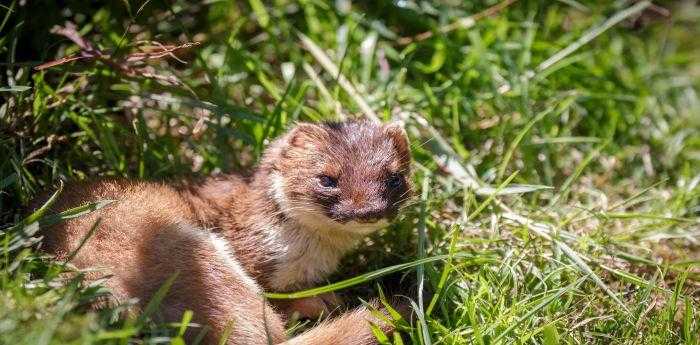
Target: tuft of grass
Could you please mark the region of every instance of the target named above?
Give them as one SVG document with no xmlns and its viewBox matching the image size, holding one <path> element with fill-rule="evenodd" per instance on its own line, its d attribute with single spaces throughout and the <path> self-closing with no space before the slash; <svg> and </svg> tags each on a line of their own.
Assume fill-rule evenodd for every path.
<svg viewBox="0 0 700 345">
<path fill-rule="evenodd" d="M 68 262 L 57 262 L 39 252 L 43 226 L 105 206 L 108 201 L 54 215 L 27 209 L 30 199 L 65 182 L 109 175 L 160 180 L 251 169 L 269 141 L 297 121 L 367 117 L 387 121 L 403 121 L 412 143 L 416 197 L 395 224 L 365 240 L 324 287 L 288 294 L 269 293 L 268 298 L 297 298 L 330 291 L 341 292 L 352 306 L 374 297 L 398 296 L 419 315 L 413 324 L 393 314 L 398 330 L 392 344 L 698 344 L 700 340 L 700 246 L 700 43 L 700 7 L 693 2 L 605 1 L 594 2 L 478 1 L 255 1 L 195 3 L 183 0 L 98 2 L 12 2 L 0 7 L 0 226 L 0 344 L 129 343 L 184 343 L 183 336 L 189 326 L 204 334 L 188 312 L 178 324 L 161 324 L 152 314 L 128 317 L 129 302 L 95 312 L 87 306 L 109 294 L 99 282 L 89 282 Z M 74 23 L 77 34 L 95 48 L 88 56 L 40 70 L 34 67 L 69 56 L 81 57 L 80 41 L 52 33 L 56 24 L 67 30 L 66 21 Z M 173 51 L 144 58 L 142 53 L 161 50 L 163 44 Z"/>
</svg>

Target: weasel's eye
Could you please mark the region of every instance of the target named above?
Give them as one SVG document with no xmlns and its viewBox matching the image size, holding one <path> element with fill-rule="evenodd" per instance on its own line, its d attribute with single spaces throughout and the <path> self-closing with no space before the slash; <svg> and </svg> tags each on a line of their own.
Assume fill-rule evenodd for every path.
<svg viewBox="0 0 700 345">
<path fill-rule="evenodd" d="M 395 189 L 400 187 L 403 183 L 403 178 L 400 174 L 396 173 L 392 174 L 391 174 L 387 180 L 387 186 L 392 189 Z"/>
<path fill-rule="evenodd" d="M 336 188 L 337 186 L 337 179 L 334 178 L 326 175 L 323 175 L 319 176 L 319 183 L 322 187 L 329 188 Z"/>
</svg>

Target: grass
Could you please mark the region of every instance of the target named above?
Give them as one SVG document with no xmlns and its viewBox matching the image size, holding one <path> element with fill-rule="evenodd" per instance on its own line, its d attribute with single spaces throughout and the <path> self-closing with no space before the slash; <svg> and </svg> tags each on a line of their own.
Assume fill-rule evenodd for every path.
<svg viewBox="0 0 700 345">
<path fill-rule="evenodd" d="M 192 314 L 184 314 L 182 324 L 159 324 L 145 315 L 133 319 L 117 317 L 122 306 L 92 313 L 85 305 L 107 293 L 103 287 L 61 274 L 73 269 L 69 263 L 55 262 L 35 250 L 44 225 L 102 206 L 92 205 L 60 215 L 28 215 L 27 204 L 39 191 L 56 189 L 60 181 L 111 175 L 160 180 L 251 168 L 268 141 L 296 121 L 366 117 L 404 121 L 412 143 L 417 198 L 397 223 L 366 241 L 321 291 L 338 290 L 351 305 L 378 295 L 401 295 L 420 315 L 414 324 L 400 323 L 403 344 L 700 344 L 700 66 L 700 8 L 691 1 L 649 3 L 645 1 L 479 1 L 471 2 L 375 1 L 214 1 L 198 4 L 180 0 L 128 1 L 102 3 L 66 1 L 62 4 L 13 1 L 0 7 L 0 97 L 0 222 L 0 344 L 179 343 Z M 78 33 L 94 47 L 85 57 L 38 71 L 37 65 L 81 52 L 76 42 L 49 32 L 67 21 L 74 22 Z M 172 44 L 173 56 L 157 44 Z M 187 48 L 176 47 L 189 42 L 200 42 Z M 137 55 L 147 49 L 153 56 Z"/>
</svg>

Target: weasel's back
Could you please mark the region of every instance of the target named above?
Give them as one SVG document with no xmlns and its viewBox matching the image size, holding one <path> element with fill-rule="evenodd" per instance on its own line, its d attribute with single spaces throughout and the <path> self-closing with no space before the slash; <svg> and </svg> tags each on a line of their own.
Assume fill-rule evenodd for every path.
<svg viewBox="0 0 700 345">
<path fill-rule="evenodd" d="M 87 241 L 74 260 L 78 263 L 81 257 L 92 251 L 89 246 L 99 243 L 108 252 L 114 250 L 114 256 L 124 256 L 123 251 L 139 244 L 137 240 L 158 229 L 190 218 L 192 211 L 176 191 L 165 185 L 151 182 L 116 180 L 102 180 L 93 182 L 70 184 L 66 186 L 49 212 L 61 212 L 71 208 L 98 201 L 113 200 L 107 206 L 83 216 L 68 220 L 44 230 L 43 250 L 55 255 L 60 259 L 65 257 L 75 250 L 96 222 L 100 222 L 92 238 Z M 44 195 L 33 202 L 33 208 L 40 207 L 48 198 Z"/>
<path fill-rule="evenodd" d="M 139 283 L 139 277 L 148 266 L 160 266 L 153 254 L 168 248 L 167 243 L 162 243 L 162 232 L 188 222 L 192 217 L 192 212 L 189 206 L 172 187 L 158 183 L 138 181 L 112 180 L 102 180 L 93 182 L 70 184 L 66 186 L 52 207 L 50 212 L 59 212 L 88 203 L 106 200 L 114 200 L 110 204 L 87 215 L 68 220 L 43 230 L 42 250 L 55 256 L 57 260 L 64 260 L 73 255 L 71 263 L 82 269 L 92 269 L 87 278 L 94 279 L 109 275 L 117 277 L 107 280 L 106 284 L 118 300 L 146 293 L 154 288 Z M 42 206 L 48 196 L 44 196 L 37 199 L 34 203 L 34 208 Z M 95 225 L 96 229 L 90 235 L 90 231 Z M 174 251 L 170 256 L 178 256 Z M 85 240 L 83 246 L 79 249 L 80 244 Z"/>
</svg>

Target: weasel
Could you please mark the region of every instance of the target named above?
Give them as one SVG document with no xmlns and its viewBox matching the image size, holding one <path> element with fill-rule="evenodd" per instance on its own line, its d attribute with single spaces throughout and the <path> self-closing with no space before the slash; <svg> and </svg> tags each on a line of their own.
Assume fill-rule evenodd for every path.
<svg viewBox="0 0 700 345">
<path fill-rule="evenodd" d="M 83 217 L 68 220 L 44 231 L 43 250 L 60 260 L 72 256 L 71 263 L 81 269 L 103 267 L 113 276 L 105 282 L 116 302 L 134 298 L 145 304 L 168 278 L 178 273 L 158 312 L 164 321 L 178 321 L 185 310 L 194 311 L 194 321 L 209 327 L 204 341 L 216 344 L 231 324 L 228 344 L 278 344 L 286 341 L 282 307 L 269 304 L 262 296 L 263 291 L 281 292 L 312 287 L 337 269 L 340 259 L 363 237 L 388 224 L 411 194 L 409 145 L 405 132 L 398 124 L 382 124 L 366 121 L 351 121 L 336 123 L 300 123 L 269 145 L 252 175 L 246 177 L 234 174 L 208 178 L 198 183 L 163 183 L 112 179 L 69 184 L 51 208 L 55 213 L 86 203 L 109 199 L 114 202 Z M 391 327 L 375 317 L 364 307 L 335 318 L 289 340 L 288 344 L 376 344 L 369 321 L 389 333 Z M 307 315 L 318 313 L 334 297 L 327 295 L 290 303 Z M 91 270 L 87 279 L 100 279 L 100 273 Z M 97 226 L 90 238 L 78 249 L 97 221 Z M 45 197 L 34 201 L 34 208 L 42 204 Z"/>
</svg>

